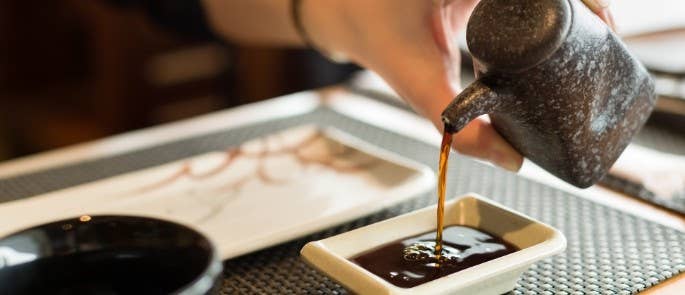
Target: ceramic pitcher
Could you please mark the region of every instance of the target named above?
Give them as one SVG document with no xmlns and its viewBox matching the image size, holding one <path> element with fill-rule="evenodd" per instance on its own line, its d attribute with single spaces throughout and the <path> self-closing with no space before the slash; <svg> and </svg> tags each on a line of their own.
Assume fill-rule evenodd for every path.
<svg viewBox="0 0 685 295">
<path fill-rule="evenodd" d="M 647 71 L 610 29 L 579 0 L 482 0 L 476 7 L 467 25 L 467 44 L 476 65 L 477 79 L 455 98 L 442 114 L 447 131 L 457 132 L 478 115 L 489 114 L 495 129 L 523 155 L 558 177 L 578 187 L 588 187 L 601 179 L 648 118 L 655 102 L 654 83 Z"/>
</svg>

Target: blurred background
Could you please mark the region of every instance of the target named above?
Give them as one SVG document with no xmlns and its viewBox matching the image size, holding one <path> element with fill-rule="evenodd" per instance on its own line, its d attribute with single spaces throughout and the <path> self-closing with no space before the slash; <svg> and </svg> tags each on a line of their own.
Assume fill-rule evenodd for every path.
<svg viewBox="0 0 685 295">
<path fill-rule="evenodd" d="M 7 159 L 201 114 L 306 89 L 341 83 L 348 80 L 359 68 L 353 65 L 334 65 L 313 51 L 288 49 L 246 48 L 218 40 L 204 27 L 188 21 L 201 12 L 184 6 L 164 5 L 160 3 L 181 3 L 185 1 L 82 0 L 43 1 L 32 0 L 0 0 L 0 160 Z M 683 104 L 685 56 L 685 1 L 675 0 L 644 1 L 636 0 L 619 0 L 612 3 L 619 28 L 631 47 L 659 78 L 662 111 L 679 116 L 685 116 Z M 373 90 L 383 89 L 378 80 L 371 79 L 356 86 Z"/>
<path fill-rule="evenodd" d="M 220 42 L 202 27 L 183 23 L 190 12 L 168 11 L 175 9 L 188 9 L 187 5 L 176 8 L 172 5 L 158 5 L 150 1 L 65 0 L 61 1 L 15 0 L 0 0 L 0 160 L 37 152 L 156 124 L 167 122 L 305 89 L 316 88 L 344 81 L 357 67 L 350 65 L 334 65 L 311 50 L 246 48 Z M 168 18 L 178 16 L 177 22 Z"/>
</svg>

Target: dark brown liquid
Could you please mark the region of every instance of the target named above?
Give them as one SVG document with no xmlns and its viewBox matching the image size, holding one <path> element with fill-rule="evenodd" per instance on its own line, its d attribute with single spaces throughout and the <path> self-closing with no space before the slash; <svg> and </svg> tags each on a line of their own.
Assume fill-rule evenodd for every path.
<svg viewBox="0 0 685 295">
<path fill-rule="evenodd" d="M 446 179 L 448 159 L 451 148 L 452 138 L 452 133 L 445 131 L 443 133 L 443 137 L 441 145 L 440 152 L 438 175 L 438 181 L 437 188 L 438 200 L 436 216 L 437 216 L 437 228 L 435 240 L 435 248 L 434 246 L 435 254 L 439 261 L 442 254 L 443 226 L 444 228 L 444 209 L 446 185 Z"/>
<path fill-rule="evenodd" d="M 441 256 L 437 257 L 434 253 L 436 232 L 430 232 L 390 243 L 351 258 L 350 260 L 378 276 L 399 287 L 410 288 L 511 253 L 519 249 L 496 236 L 477 229 L 465 226 L 446 226 L 443 232 L 443 246 Z"/>
<path fill-rule="evenodd" d="M 436 215 L 437 219 L 437 227 L 435 232 L 431 232 L 390 243 L 352 258 L 350 260 L 398 287 L 410 288 L 508 254 L 517 251 L 516 247 L 493 235 L 476 229 L 464 226 L 449 226 L 444 228 L 444 207 L 445 199 L 447 166 L 452 140 L 452 134 L 444 131 L 440 152 L 437 189 L 438 203 Z"/>
</svg>

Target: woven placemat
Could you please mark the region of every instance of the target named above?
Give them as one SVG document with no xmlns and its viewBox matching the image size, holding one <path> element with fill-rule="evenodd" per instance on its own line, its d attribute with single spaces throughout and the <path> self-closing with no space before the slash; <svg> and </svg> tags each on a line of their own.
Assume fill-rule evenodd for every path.
<svg viewBox="0 0 685 295">
<path fill-rule="evenodd" d="M 450 196 L 471 191 L 479 193 L 559 228 L 568 238 L 568 249 L 562 254 L 535 264 L 518 282 L 513 294 L 632 294 L 656 284 L 685 270 L 685 233 L 630 215 L 460 156 L 453 156 L 450 166 L 448 189 Z M 14 200 L 172 161 L 238 144 L 247 140 L 297 125 L 314 123 L 323 126 L 333 126 L 378 146 L 434 167 L 437 162 L 437 148 L 421 142 L 355 120 L 325 108 L 321 108 L 305 115 L 261 123 L 161 145 L 122 155 L 90 161 L 0 180 L 1 201 Z M 433 204 L 436 196 L 431 192 L 378 213 L 284 244 L 226 261 L 221 294 L 346 294 L 346 290 L 304 263 L 299 257 L 299 250 L 306 242 L 323 238 Z"/>
</svg>

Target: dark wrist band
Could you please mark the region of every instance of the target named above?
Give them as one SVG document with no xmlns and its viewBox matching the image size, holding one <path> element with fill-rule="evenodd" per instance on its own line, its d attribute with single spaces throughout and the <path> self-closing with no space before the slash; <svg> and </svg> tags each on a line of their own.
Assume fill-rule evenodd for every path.
<svg viewBox="0 0 685 295">
<path fill-rule="evenodd" d="M 344 63 L 348 61 L 347 58 L 340 54 L 334 54 L 326 51 L 319 47 L 315 45 L 310 37 L 307 32 L 303 24 L 301 10 L 303 0 L 291 0 L 291 17 L 295 28 L 298 34 L 302 39 L 307 46 L 317 51 L 330 60 L 337 63 Z M 314 0 L 319 1 L 321 0 Z"/>
</svg>

